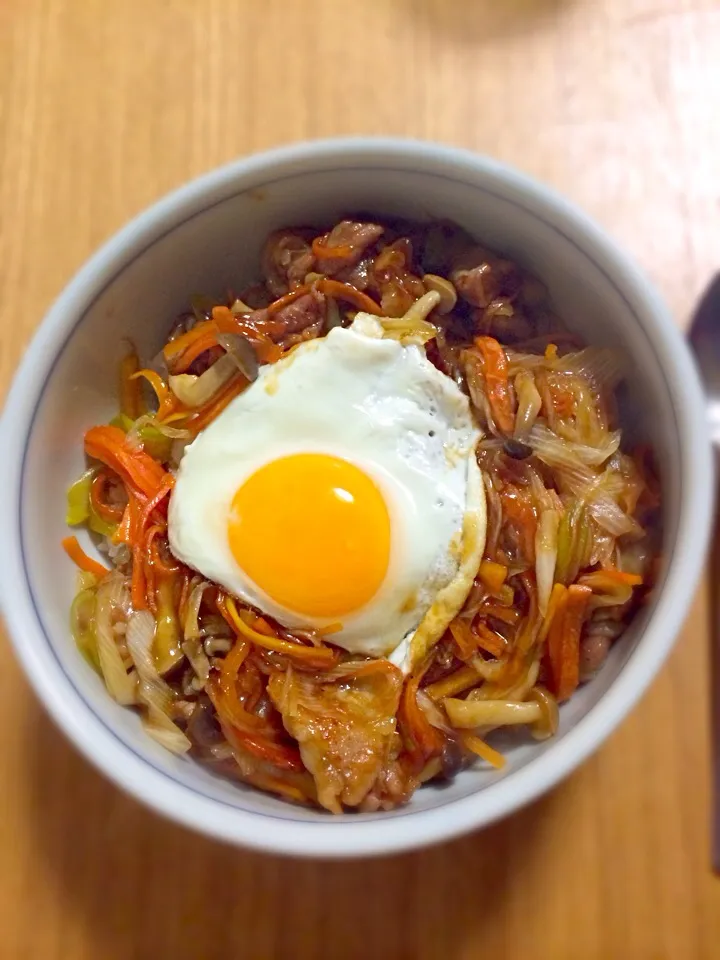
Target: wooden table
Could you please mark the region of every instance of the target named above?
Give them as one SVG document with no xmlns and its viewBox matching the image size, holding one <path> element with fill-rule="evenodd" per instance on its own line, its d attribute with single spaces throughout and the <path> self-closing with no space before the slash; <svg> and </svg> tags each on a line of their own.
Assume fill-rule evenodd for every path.
<svg viewBox="0 0 720 960">
<path fill-rule="evenodd" d="M 714 0 L 132 0 L 0 0 L 0 378 L 6 388 L 22 350 L 52 299 L 94 248 L 136 212 L 185 180 L 240 154 L 291 140 L 337 134 L 401 134 L 437 139 L 488 152 L 556 185 L 606 225 L 650 272 L 684 325 L 695 299 L 720 262 L 720 2 Z M 295 862 L 223 848 L 160 820 L 104 782 L 51 726 L 3 645 L 0 718 L 0 957 L 10 960 L 165 958 L 496 958 L 654 960 L 720 957 L 720 884 L 708 870 L 707 636 L 701 595 L 675 653 L 641 706 L 594 758 L 549 797 L 492 829 L 426 852 L 372 862 L 323 864 Z"/>
</svg>

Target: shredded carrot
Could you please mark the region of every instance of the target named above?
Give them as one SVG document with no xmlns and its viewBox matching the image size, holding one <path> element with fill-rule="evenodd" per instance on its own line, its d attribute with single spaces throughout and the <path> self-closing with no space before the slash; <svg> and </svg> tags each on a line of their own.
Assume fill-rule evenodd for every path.
<svg viewBox="0 0 720 960">
<path fill-rule="evenodd" d="M 249 784 L 267 792 L 276 793 L 290 801 L 305 804 L 317 803 L 317 796 L 311 776 L 307 774 L 300 777 L 296 775 L 295 779 L 301 783 L 288 783 L 279 777 L 275 777 L 263 771 L 252 771 L 241 775 Z"/>
<path fill-rule="evenodd" d="M 548 382 L 548 388 L 550 393 L 552 404 L 557 415 L 564 418 L 571 417 L 575 413 L 576 405 L 575 395 L 571 389 L 561 383 Z"/>
<path fill-rule="evenodd" d="M 418 671 L 407 678 L 402 691 L 398 712 L 401 728 L 409 754 L 418 769 L 422 769 L 430 758 L 441 753 L 445 740 L 441 732 L 430 724 L 429 720 L 417 702 L 420 682 L 431 662 L 429 657 Z"/>
<path fill-rule="evenodd" d="M 156 592 L 157 588 L 156 579 L 156 572 L 152 560 L 152 555 L 145 545 L 141 553 L 142 559 L 142 571 L 144 582 L 144 596 L 145 606 L 153 615 L 157 615 L 157 609 Z"/>
<path fill-rule="evenodd" d="M 100 579 L 106 576 L 110 571 L 100 563 L 87 555 L 82 548 L 75 536 L 70 536 L 65 538 L 60 543 L 68 556 L 80 569 L 92 574 Z"/>
<path fill-rule="evenodd" d="M 126 436 L 120 428 L 112 426 L 95 426 L 85 432 L 85 449 L 88 456 L 101 461 L 115 471 L 128 486 L 133 488 L 143 496 L 150 497 L 155 494 L 168 475 L 164 468 L 155 460 L 142 450 L 130 448 L 126 443 Z"/>
<path fill-rule="evenodd" d="M 119 395 L 121 412 L 132 420 L 136 420 L 143 413 L 141 392 L 134 376 L 138 369 L 139 364 L 137 355 L 133 349 L 120 363 L 119 374 Z"/>
<path fill-rule="evenodd" d="M 466 661 L 470 659 L 477 651 L 478 643 L 478 636 L 471 628 L 470 623 L 466 620 L 459 618 L 455 618 L 449 625 L 449 629 L 461 660 Z"/>
<path fill-rule="evenodd" d="M 203 336 L 209 331 L 218 332 L 217 324 L 212 320 L 198 322 L 190 330 L 170 341 L 163 347 L 163 353 L 167 362 L 172 364 L 179 357 L 199 338 Z"/>
<path fill-rule="evenodd" d="M 156 542 L 157 537 L 165 534 L 165 528 L 159 524 L 154 524 L 148 530 L 146 536 L 146 547 L 153 566 L 158 573 L 162 575 L 174 575 L 180 571 L 180 566 L 165 563 L 160 554 L 158 546 Z"/>
<path fill-rule="evenodd" d="M 147 502 L 144 506 L 141 516 L 141 530 L 144 530 L 150 522 L 151 517 L 153 513 L 165 499 L 171 491 L 175 483 L 175 479 L 172 474 L 167 473 L 156 493 Z"/>
<path fill-rule="evenodd" d="M 147 588 L 144 561 L 144 554 L 139 544 L 132 547 L 132 556 L 133 558 L 131 580 L 131 599 L 133 607 L 137 610 L 147 609 Z"/>
<path fill-rule="evenodd" d="M 302 296 L 310 292 L 312 288 L 310 284 L 302 284 L 289 292 L 289 293 L 277 299 L 267 307 L 268 315 L 273 315 L 285 307 L 290 305 Z"/>
<path fill-rule="evenodd" d="M 258 621 L 263 619 L 256 617 L 252 626 L 245 621 L 238 610 L 233 598 L 227 596 L 218 599 L 218 606 L 236 633 L 255 644 L 266 649 L 281 653 L 321 670 L 330 668 L 338 662 L 339 654 L 335 649 L 325 646 L 307 646 L 301 643 L 284 640 L 260 631 Z M 268 626 L 264 620 L 263 626 Z"/>
<path fill-rule="evenodd" d="M 548 343 L 546 346 L 544 355 L 546 360 L 551 361 L 557 359 L 558 349 L 556 343 Z"/>
<path fill-rule="evenodd" d="M 219 677 L 212 678 L 206 688 L 220 719 L 224 721 L 223 729 L 230 741 L 255 756 L 283 769 L 302 771 L 304 767 L 297 748 L 277 743 L 262 718 L 249 712 L 240 701 L 237 686 L 239 673 L 251 650 L 251 644 L 239 637 L 235 644 L 222 661 Z"/>
<path fill-rule="evenodd" d="M 182 572 L 182 580 L 180 594 L 178 602 L 178 618 L 183 625 L 187 614 L 187 605 L 190 593 L 191 582 L 193 574 L 189 569 L 185 568 Z"/>
<path fill-rule="evenodd" d="M 173 363 L 173 374 L 180 374 L 186 372 L 195 360 L 196 360 L 203 354 L 219 346 L 217 338 L 219 331 L 216 326 L 215 329 L 208 330 L 194 340 Z"/>
<path fill-rule="evenodd" d="M 580 636 L 590 596 L 592 592 L 589 587 L 574 584 L 569 587 L 558 605 L 549 633 L 548 650 L 555 694 L 559 702 L 568 699 L 579 685 L 579 670 Z"/>
<path fill-rule="evenodd" d="M 108 476 L 103 470 L 99 470 L 93 478 L 90 488 L 90 501 L 93 509 L 98 516 L 107 523 L 120 523 L 123 517 L 123 511 L 122 507 L 109 504 L 105 497 L 106 490 L 109 480 Z"/>
<path fill-rule="evenodd" d="M 359 310 L 368 313 L 378 316 L 382 315 L 382 309 L 373 299 L 350 284 L 328 278 L 324 278 L 317 283 L 317 288 L 326 295 L 349 302 Z"/>
<path fill-rule="evenodd" d="M 477 755 L 497 769 L 503 768 L 506 762 L 505 757 L 493 748 L 488 745 L 485 741 L 473 734 L 467 731 L 460 731 L 460 738 L 464 746 L 469 750 Z"/>
<path fill-rule="evenodd" d="M 449 696 L 454 696 L 476 685 L 482 678 L 475 668 L 470 665 L 465 665 L 446 677 L 431 684 L 423 689 L 432 700 L 441 700 Z"/>
<path fill-rule="evenodd" d="M 228 307 L 214 307 L 212 312 L 213 320 L 219 333 L 229 333 L 244 336 L 250 340 L 261 363 L 275 363 L 282 354 L 282 348 L 278 346 L 262 328 L 262 319 L 255 321 L 251 316 L 240 316 L 236 317 Z"/>
<path fill-rule="evenodd" d="M 521 616 L 520 610 L 513 607 L 506 607 L 490 601 L 485 601 L 480 607 L 478 612 L 481 617 L 488 617 L 496 619 L 511 626 L 516 625 Z"/>
<path fill-rule="evenodd" d="M 500 658 L 506 653 L 507 647 L 507 642 L 503 637 L 491 629 L 482 621 L 478 621 L 473 628 L 478 638 L 478 645 L 494 658 Z"/>
<path fill-rule="evenodd" d="M 353 248 L 349 245 L 344 245 L 332 247 L 328 247 L 326 244 L 329 234 L 324 236 L 315 238 L 312 243 L 312 253 L 318 259 L 329 259 L 348 260 L 352 259 L 354 253 Z"/>
<path fill-rule="evenodd" d="M 500 497 L 504 519 L 511 521 L 514 526 L 522 548 L 527 563 L 535 563 L 535 542 L 537 527 L 537 517 L 534 506 L 526 493 L 509 484 L 500 493 Z"/>
<path fill-rule="evenodd" d="M 193 433 L 198 433 L 212 422 L 230 403 L 236 397 L 244 390 L 248 382 L 244 376 L 238 372 L 237 376 L 233 377 L 220 392 L 215 395 L 205 406 L 198 408 L 195 415 L 187 421 L 186 428 Z"/>
<path fill-rule="evenodd" d="M 538 646 L 542 646 L 547 638 L 549 631 L 557 611 L 563 600 L 567 589 L 563 584 L 555 583 L 552 589 L 546 613 L 537 638 Z"/>
<path fill-rule="evenodd" d="M 305 768 L 298 749 L 292 746 L 279 743 L 260 730 L 251 732 L 234 724 L 232 728 L 224 728 L 227 739 L 254 756 L 279 768 L 295 772 L 302 772 Z M 222 717 L 222 708 L 215 707 Z M 208 690 L 211 691 L 212 686 L 208 684 Z M 247 716 L 251 716 L 247 711 L 243 711 Z"/>
<path fill-rule="evenodd" d="M 131 509 L 129 503 L 124 509 L 120 523 L 112 539 L 116 543 L 122 543 L 129 544 L 131 537 Z"/>
<path fill-rule="evenodd" d="M 335 678 L 338 674 L 342 674 L 342 677 L 351 676 L 356 677 L 365 677 L 380 673 L 393 675 L 397 674 L 399 668 L 383 657 L 379 657 L 349 664 L 340 664 L 330 677 Z M 352 667 L 351 671 L 348 667 Z"/>
<path fill-rule="evenodd" d="M 177 406 L 177 400 L 166 382 L 157 372 L 150 369 L 142 369 L 133 375 L 133 379 L 143 378 L 149 382 L 156 395 L 158 403 L 158 408 L 156 416 L 157 420 L 162 421 L 174 413 Z"/>
<path fill-rule="evenodd" d="M 493 561 L 484 559 L 480 564 L 478 575 L 483 584 L 494 593 L 498 592 L 505 582 L 508 572 L 507 566 Z"/>
<path fill-rule="evenodd" d="M 515 419 L 509 382 L 507 356 L 504 349 L 497 340 L 491 337 L 482 336 L 475 338 L 474 342 L 481 354 L 483 362 L 483 371 L 488 398 L 493 417 L 499 430 L 504 433 L 510 435 L 514 431 Z"/>
<path fill-rule="evenodd" d="M 608 567 L 598 571 L 595 575 L 603 576 L 610 580 L 620 584 L 633 587 L 642 585 L 643 581 L 642 576 L 625 572 L 613 567 Z"/>
</svg>

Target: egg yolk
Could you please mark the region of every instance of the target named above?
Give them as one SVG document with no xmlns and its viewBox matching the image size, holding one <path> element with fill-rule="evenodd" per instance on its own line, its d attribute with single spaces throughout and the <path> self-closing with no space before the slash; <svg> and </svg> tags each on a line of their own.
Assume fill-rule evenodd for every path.
<svg viewBox="0 0 720 960">
<path fill-rule="evenodd" d="M 234 495 L 228 525 L 229 544 L 235 560 L 256 585 L 280 605 L 299 614 L 314 617 L 340 617 L 361 608 L 377 592 L 388 570 L 391 537 L 389 512 L 376 483 L 355 465 L 331 455 L 302 453 L 271 461 L 249 477 Z"/>
</svg>

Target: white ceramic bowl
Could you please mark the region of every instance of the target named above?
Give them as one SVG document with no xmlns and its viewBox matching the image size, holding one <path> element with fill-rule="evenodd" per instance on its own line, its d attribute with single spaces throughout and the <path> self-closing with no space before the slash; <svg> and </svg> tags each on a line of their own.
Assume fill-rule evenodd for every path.
<svg viewBox="0 0 720 960">
<path fill-rule="evenodd" d="M 17 653 L 37 693 L 55 719 L 86 756 L 119 785 L 166 816 L 217 838 L 269 851 L 326 856 L 368 855 L 420 846 L 490 823 L 540 795 L 587 757 L 628 713 L 665 659 L 680 628 L 702 566 L 711 509 L 711 460 L 704 426 L 703 399 L 688 351 L 670 316 L 649 283 L 593 222 L 547 188 L 489 159 L 455 149 L 417 142 L 361 139 L 302 144 L 243 159 L 200 178 L 163 199 L 117 234 L 84 266 L 47 315 L 24 358 L 7 401 L 2 424 L 3 469 L 0 514 L 3 550 L 2 603 Z M 258 250 L 269 231 L 282 225 L 325 222 L 353 209 L 419 218 L 451 218 L 493 247 L 526 265 L 547 282 L 561 315 L 591 342 L 615 344 L 628 356 L 633 374 L 629 387 L 634 430 L 654 442 L 663 472 L 666 568 L 651 603 L 616 647 L 599 675 L 562 707 L 560 733 L 549 742 L 516 741 L 502 774 L 472 769 L 447 786 L 421 788 L 408 806 L 391 813 L 339 816 L 296 808 L 257 791 L 223 781 L 188 760 L 171 756 L 143 734 L 135 714 L 114 704 L 74 646 L 67 625 L 76 572 L 61 551 L 66 488 L 83 466 L 81 437 L 85 428 L 114 415 L 117 365 L 124 337 L 132 338 L 144 354 L 156 352 L 170 321 L 197 291 L 220 292 L 257 277 Z"/>
</svg>

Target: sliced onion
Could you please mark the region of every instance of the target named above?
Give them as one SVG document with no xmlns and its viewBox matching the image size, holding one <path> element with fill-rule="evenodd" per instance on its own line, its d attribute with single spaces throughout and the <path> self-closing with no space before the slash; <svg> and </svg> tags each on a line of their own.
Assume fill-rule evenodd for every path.
<svg viewBox="0 0 720 960">
<path fill-rule="evenodd" d="M 155 620 L 148 611 L 136 611 L 129 617 L 126 635 L 126 642 L 140 679 L 138 690 L 138 700 L 146 707 L 146 714 L 143 719 L 143 727 L 149 735 L 167 749 L 176 754 L 183 754 L 191 748 L 190 741 L 169 716 L 168 711 L 174 699 L 173 691 L 157 672 L 152 651 L 155 629 Z"/>
<path fill-rule="evenodd" d="M 235 317 L 249 314 L 253 312 L 253 308 L 251 307 L 240 298 L 236 298 L 231 305 L 230 310 Z"/>
<path fill-rule="evenodd" d="M 212 364 L 202 375 L 182 374 L 169 377 L 169 386 L 173 393 L 186 407 L 195 408 L 202 406 L 210 400 L 237 372 L 237 364 L 232 356 L 225 354 Z"/>
<path fill-rule="evenodd" d="M 620 430 L 609 433 L 605 442 L 602 446 L 598 447 L 572 442 L 561 438 L 546 426 L 538 422 L 530 432 L 528 440 L 538 458 L 551 467 L 575 467 L 578 463 L 590 466 L 600 466 L 618 450 L 621 434 Z"/>
<path fill-rule="evenodd" d="M 535 538 L 536 576 L 539 612 L 544 617 L 547 611 L 548 603 L 553 586 L 555 569 L 557 557 L 558 531 L 560 516 L 553 508 L 541 512 Z"/>
<path fill-rule="evenodd" d="M 534 425 L 542 406 L 542 400 L 536 386 L 534 376 L 528 370 L 521 370 L 515 378 L 514 384 L 518 407 L 515 424 L 514 437 L 523 441 L 527 440 L 531 430 Z"/>
<path fill-rule="evenodd" d="M 181 755 L 187 753 L 192 747 L 191 742 L 175 723 L 164 713 L 150 704 L 147 708 L 147 715 L 143 719 L 143 727 L 147 734 L 162 746 L 174 754 Z"/>
<path fill-rule="evenodd" d="M 429 291 L 415 301 L 402 317 L 377 317 L 383 328 L 384 335 L 389 338 L 398 340 L 404 344 L 424 344 L 437 336 L 437 328 L 426 319 L 440 301 L 440 295 L 435 291 Z"/>
<path fill-rule="evenodd" d="M 598 389 L 609 390 L 614 390 L 622 380 L 624 375 L 621 355 L 615 350 L 597 347 L 589 347 L 575 353 L 567 354 L 555 361 L 554 366 L 558 371 L 573 373 L 583 377 L 595 385 Z"/>
<path fill-rule="evenodd" d="M 196 675 L 203 683 L 207 682 L 210 672 L 210 662 L 199 639 L 184 640 L 181 644 L 182 648 Z"/>
<path fill-rule="evenodd" d="M 153 704 L 162 711 L 166 711 L 173 698 L 172 690 L 157 672 L 152 650 L 156 626 L 155 619 L 149 611 L 135 611 L 129 618 L 126 633 L 126 641 L 130 655 L 137 670 L 140 681 L 138 699 L 147 704 Z"/>
<path fill-rule="evenodd" d="M 103 580 L 98 588 L 95 621 L 97 641 L 97 653 L 104 680 L 109 693 L 121 705 L 130 705 L 136 702 L 136 688 L 135 677 L 128 673 L 117 645 L 113 629 L 112 616 L 116 609 L 122 606 L 123 593 L 126 589 L 125 579 L 121 576 L 111 575 Z"/>
<path fill-rule="evenodd" d="M 142 434 L 143 428 L 151 428 L 166 437 L 173 440 L 178 439 L 190 439 L 193 435 L 187 430 L 170 426 L 164 423 L 157 421 L 153 415 L 147 414 L 138 418 L 133 424 L 127 435 L 127 441 L 130 446 L 139 447 L 145 440 Z"/>
<path fill-rule="evenodd" d="M 329 330 L 342 325 L 342 318 L 336 299 L 329 296 L 326 299 L 326 308 L 325 327 L 329 332 Z"/>
<path fill-rule="evenodd" d="M 228 356 L 232 358 L 236 366 L 250 383 L 257 379 L 259 368 L 259 362 L 253 346 L 247 338 L 239 334 L 231 333 L 220 333 L 217 338 L 219 343 L 226 351 Z"/>
<path fill-rule="evenodd" d="M 186 615 L 183 626 L 184 640 L 198 640 L 202 637 L 202 633 L 198 619 L 199 611 L 204 592 L 210 585 L 208 581 L 201 580 L 195 584 L 188 598 Z"/>
</svg>

